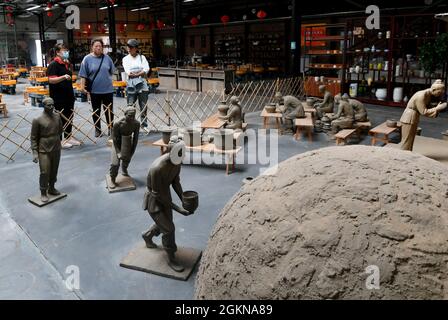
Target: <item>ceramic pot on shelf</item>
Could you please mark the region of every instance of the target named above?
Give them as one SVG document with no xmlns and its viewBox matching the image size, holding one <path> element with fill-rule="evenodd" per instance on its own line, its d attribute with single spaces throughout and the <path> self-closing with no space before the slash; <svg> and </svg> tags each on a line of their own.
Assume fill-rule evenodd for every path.
<svg viewBox="0 0 448 320">
<path fill-rule="evenodd" d="M 403 97 L 403 87 L 395 87 L 393 93 L 393 100 L 398 103 L 402 101 Z"/>
<path fill-rule="evenodd" d="M 387 95 L 387 89 L 385 88 L 379 88 L 377 89 L 375 94 L 378 100 L 384 101 L 386 99 Z"/>
</svg>

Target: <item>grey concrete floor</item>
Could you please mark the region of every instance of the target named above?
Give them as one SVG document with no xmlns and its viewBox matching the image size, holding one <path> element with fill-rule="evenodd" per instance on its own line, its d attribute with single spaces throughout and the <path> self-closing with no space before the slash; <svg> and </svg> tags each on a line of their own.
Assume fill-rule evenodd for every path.
<svg viewBox="0 0 448 320">
<path fill-rule="evenodd" d="M 173 280 L 122 268 L 118 265 L 121 259 L 142 240 L 140 235 L 151 225 L 152 221 L 148 214 L 141 209 L 147 172 L 151 163 L 159 154 L 159 149 L 150 146 L 150 142 L 160 138 L 157 133 L 142 138 L 130 167 L 130 173 L 137 183 L 137 191 L 113 194 L 106 192 L 105 177 L 109 167 L 110 149 L 105 145 L 100 146 L 90 145 L 63 151 L 57 186 L 62 191 L 68 193 L 67 198 L 43 208 L 38 208 L 28 203 L 27 198 L 38 193 L 38 168 L 27 156 L 8 164 L 0 160 L 0 267 L 0 299 L 193 299 L 195 274 L 186 282 Z M 181 181 L 185 190 L 197 190 L 200 196 L 200 206 L 193 216 L 185 217 L 175 213 L 176 237 L 178 246 L 188 246 L 204 250 L 210 233 L 223 207 L 241 187 L 241 182 L 246 176 L 258 176 L 263 165 L 237 165 L 236 173 L 226 176 L 224 165 L 187 165 L 182 168 Z M 279 147 L 278 160 L 282 161 L 294 155 L 335 144 L 324 134 L 314 134 L 314 140 L 311 144 L 305 139 L 296 142 L 291 136 L 280 136 L 278 140 Z M 440 138 L 440 133 L 448 128 L 447 114 L 443 114 L 437 119 L 421 119 L 421 125 L 424 136 Z M 367 106 L 373 126 L 391 118 L 399 119 L 403 109 L 375 106 Z M 80 289 L 72 292 L 65 287 L 65 279 L 70 275 L 66 273 L 68 266 L 78 266 L 80 273 Z M 4 99 L 12 112 L 29 108 L 22 105 L 21 85 L 16 96 L 5 95 Z M 250 128 L 261 129 L 261 119 L 256 112 L 247 116 Z M 371 138 L 365 137 L 360 143 L 369 144 Z"/>
</svg>

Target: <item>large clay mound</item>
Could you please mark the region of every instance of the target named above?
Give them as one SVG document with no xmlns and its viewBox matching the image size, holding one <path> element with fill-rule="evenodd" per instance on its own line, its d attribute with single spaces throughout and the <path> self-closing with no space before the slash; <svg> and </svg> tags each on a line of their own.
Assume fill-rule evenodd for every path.
<svg viewBox="0 0 448 320">
<path fill-rule="evenodd" d="M 419 299 L 448 299 L 448 170 L 442 164 L 417 154 L 393 149 L 359 146 L 326 148 L 296 156 L 280 164 L 275 175 L 259 177 L 244 187 L 224 208 L 213 231 L 199 269 L 195 294 L 198 299 Z M 366 268 L 370 265 L 378 266 L 380 273 L 380 288 L 368 290 L 366 286 Z"/>
</svg>

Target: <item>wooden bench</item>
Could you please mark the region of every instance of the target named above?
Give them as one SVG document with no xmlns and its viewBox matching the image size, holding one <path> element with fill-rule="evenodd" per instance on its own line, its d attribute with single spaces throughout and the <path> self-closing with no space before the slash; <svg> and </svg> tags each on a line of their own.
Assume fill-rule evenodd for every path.
<svg viewBox="0 0 448 320">
<path fill-rule="evenodd" d="M 228 175 L 235 170 L 236 154 L 243 149 L 241 146 L 236 146 L 236 148 L 231 150 L 225 150 L 217 149 L 213 143 L 205 143 L 200 146 L 192 147 L 186 146 L 186 150 L 191 152 L 210 153 L 221 154 L 226 156 L 226 175 Z M 152 145 L 160 147 L 161 154 L 163 154 L 168 145 L 164 143 L 162 139 L 160 139 L 152 143 Z M 244 133 L 239 133 L 242 134 Z"/>
<path fill-rule="evenodd" d="M 386 144 L 390 142 L 389 137 L 389 135 L 393 133 L 399 131 L 397 132 L 401 133 L 400 126 L 394 127 L 388 127 L 385 122 L 368 131 L 371 136 L 372 134 L 371 142 L 371 146 L 375 146 L 378 141 L 382 142 Z M 383 135 L 383 137 L 380 136 Z"/>
<path fill-rule="evenodd" d="M 270 119 L 274 119 L 278 130 L 280 135 L 282 134 L 282 126 L 281 128 L 282 120 L 282 113 L 281 113 L 276 110 L 276 112 L 272 113 L 268 113 L 265 108 L 261 113 L 261 117 L 263 117 L 263 128 L 266 129 L 268 128 L 269 123 Z"/>
<path fill-rule="evenodd" d="M 343 143 L 345 144 L 347 139 L 353 135 L 353 134 L 357 133 L 357 129 L 344 129 L 335 134 L 336 141 L 336 145 L 340 145 Z"/>
<path fill-rule="evenodd" d="M 313 117 L 311 113 L 306 113 L 306 117 L 304 118 L 299 118 L 295 119 L 296 132 L 294 136 L 296 140 L 299 140 L 302 132 L 306 130 L 308 134 L 308 138 L 311 143 L 312 139 L 312 133 L 314 129 L 314 124 Z"/>
<path fill-rule="evenodd" d="M 215 114 L 204 120 L 201 124 L 201 128 L 203 132 L 207 129 L 219 129 L 223 127 L 225 125 L 226 121 L 219 119 L 219 114 Z M 248 123 L 243 123 L 242 126 L 243 133 L 247 128 Z"/>
</svg>

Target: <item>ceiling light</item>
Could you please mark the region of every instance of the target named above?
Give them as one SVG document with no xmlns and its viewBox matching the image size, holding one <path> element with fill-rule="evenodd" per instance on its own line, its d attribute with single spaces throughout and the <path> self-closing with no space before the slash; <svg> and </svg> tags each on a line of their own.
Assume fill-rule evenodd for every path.
<svg viewBox="0 0 448 320">
<path fill-rule="evenodd" d="M 131 12 L 140 11 L 146 10 L 150 9 L 149 5 L 148 7 L 137 8 L 130 10 Z"/>
<path fill-rule="evenodd" d="M 26 9 L 26 11 L 31 11 L 37 9 L 38 9 L 42 6 L 38 5 L 36 6 L 34 6 Z"/>
<path fill-rule="evenodd" d="M 103 7 L 100 7 L 99 10 L 105 10 L 109 7 L 107 6 Z M 117 7 L 118 5 L 119 4 L 114 4 L 113 7 Z"/>
</svg>

